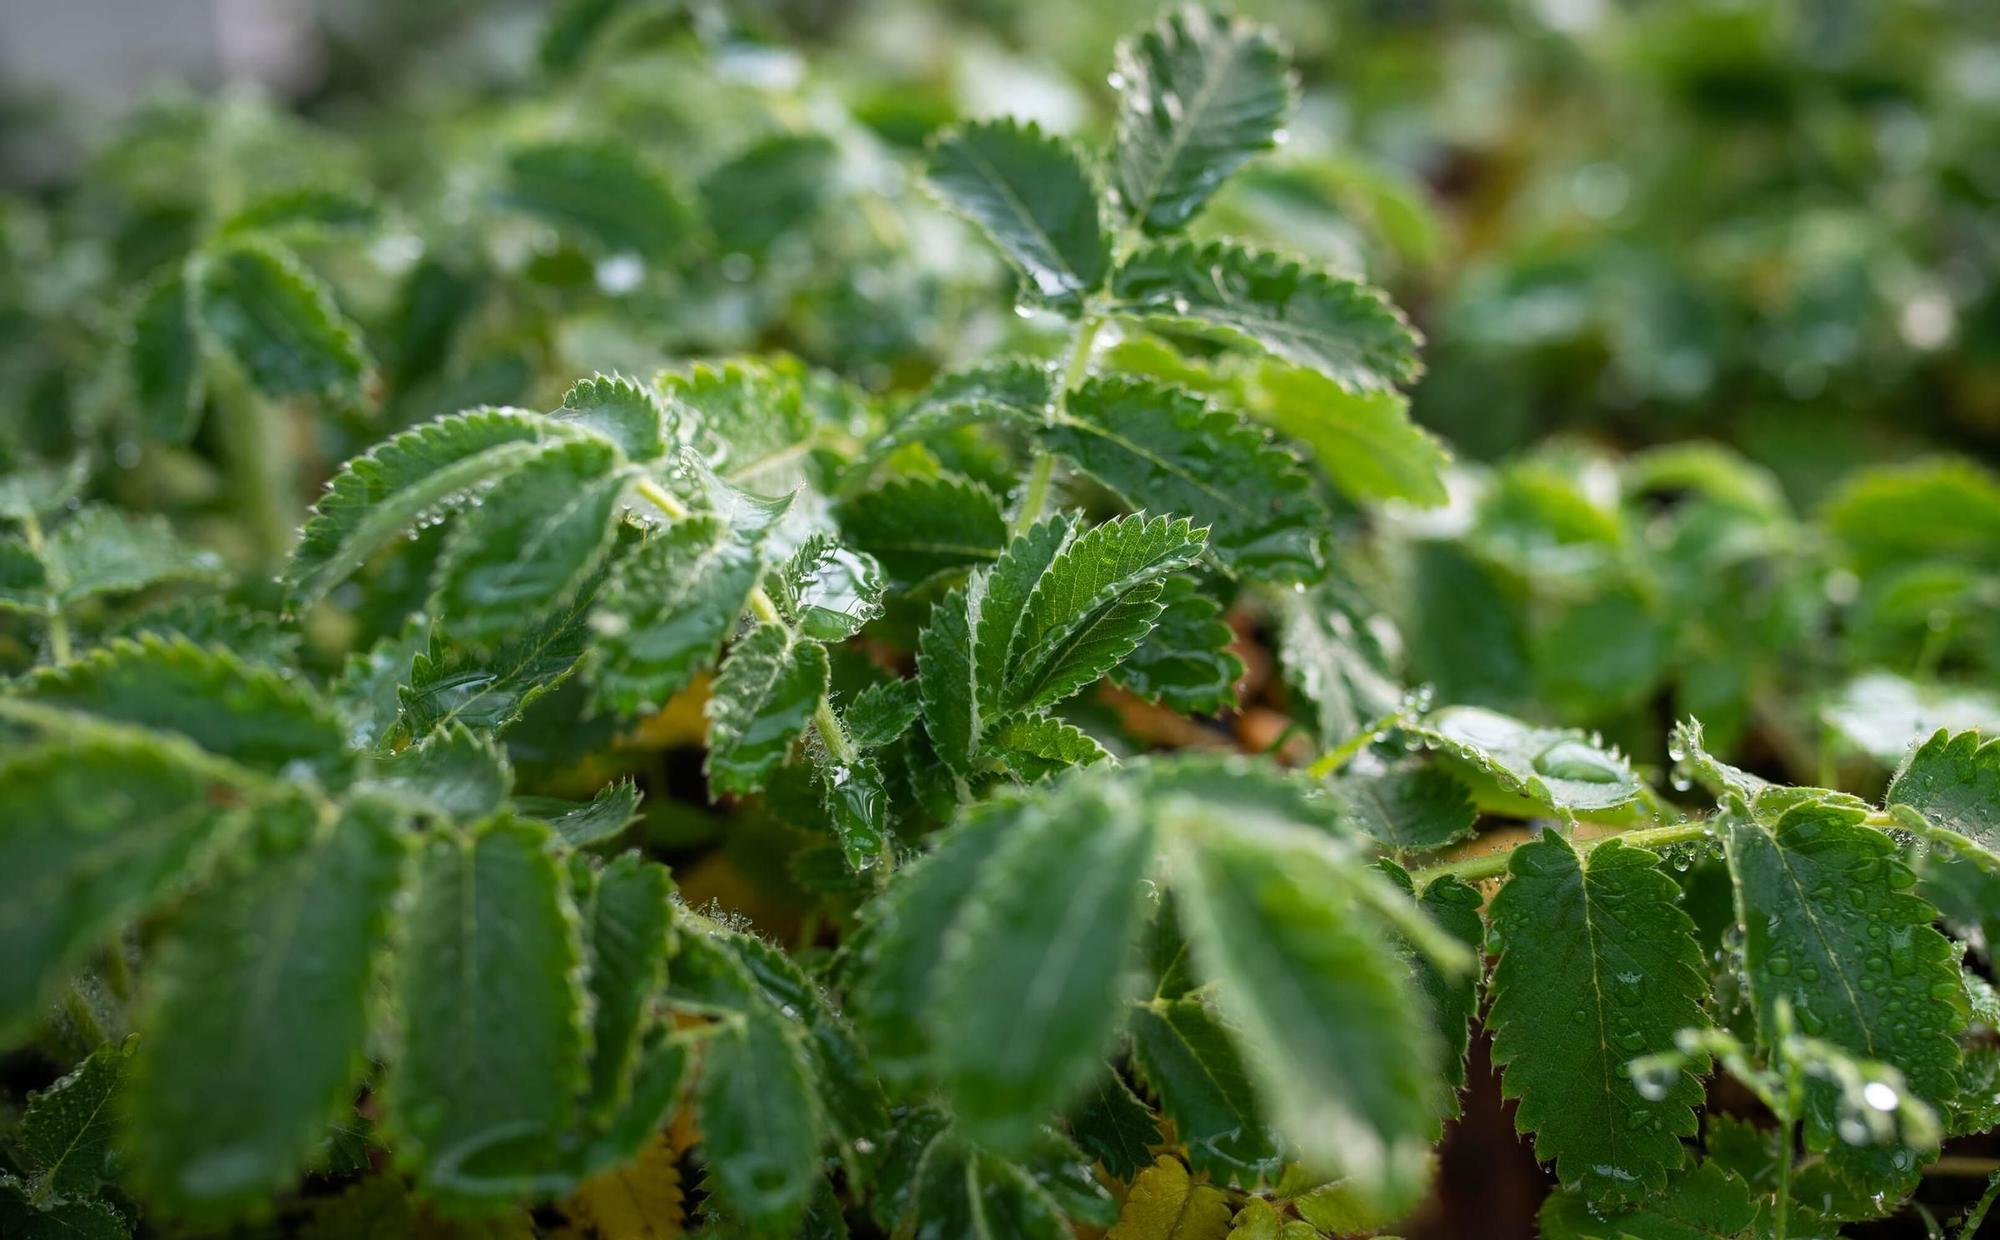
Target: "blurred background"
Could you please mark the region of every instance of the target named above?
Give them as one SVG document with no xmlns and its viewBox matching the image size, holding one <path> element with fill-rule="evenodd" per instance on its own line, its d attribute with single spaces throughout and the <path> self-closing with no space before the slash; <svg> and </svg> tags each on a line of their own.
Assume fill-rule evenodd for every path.
<svg viewBox="0 0 2000 1240">
<path fill-rule="evenodd" d="M 1489 485 L 1476 518 L 1451 508 L 1403 528 L 1416 581 L 1398 618 L 1413 685 L 1604 731 L 1655 762 L 1667 720 L 1697 712 L 1721 751 L 1795 781 L 1880 780 L 1913 729 L 1950 707 L 1990 721 L 2000 662 L 2000 160 L 2000 4 L 1990 0 L 1240 0 L 1294 44 L 1302 95 L 1286 144 L 1227 187 L 1196 230 L 1244 236 L 1383 283 L 1429 337 L 1413 413 Z M 0 0 L 0 461 L 94 448 L 126 468 L 111 484 L 126 504 L 170 513 L 226 551 L 240 523 L 216 518 L 228 452 L 211 426 L 183 449 L 143 444 L 116 364 L 137 288 L 265 205 L 291 197 L 285 241 L 331 288 L 376 360 L 365 406 L 301 419 L 289 431 L 308 472 L 411 422 L 484 401 L 550 406 L 574 376 L 704 353 L 786 350 L 884 400 L 996 347 L 1046 348 L 1048 325 L 1009 314 L 998 262 L 914 189 L 909 170 L 929 133 L 958 117 L 1016 113 L 1100 145 L 1110 126 L 1112 45 L 1155 13 L 1153 0 L 742 0 L 736 4 L 652 0 Z M 1527 1236 L 1545 1185 L 1476 1046 L 1467 1112 L 1444 1146 L 1442 1187 L 1411 1236 Z M 354 617 L 357 643 L 393 627 L 423 593 L 420 576 Z M 1995 893 L 1973 891 L 1954 914 L 1999 932 Z M 690 808 L 660 838 L 709 840 L 719 828 Z M 1856 1235 L 1921 1235 L 1909 1217 Z M 1970 1184 L 1925 1188 L 1943 1210 Z"/>
</svg>

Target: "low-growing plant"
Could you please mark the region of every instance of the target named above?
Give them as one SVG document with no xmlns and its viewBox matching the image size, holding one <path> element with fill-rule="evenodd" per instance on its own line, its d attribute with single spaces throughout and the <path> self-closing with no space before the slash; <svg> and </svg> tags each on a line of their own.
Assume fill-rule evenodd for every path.
<svg viewBox="0 0 2000 1240">
<path fill-rule="evenodd" d="M 73 1067 L 27 1103 L 0 1174 L 0 1230 L 11 1238 L 259 1226 L 303 1233 L 1185 1238 L 1391 1234 L 1422 1205 L 1479 1036 L 1554 1188 L 1539 1217 L 1548 1237 L 1821 1236 L 1902 1210 L 1945 1142 L 2000 1124 L 2000 1006 L 1981 966 L 2000 895 L 2000 710 L 1969 681 L 1997 659 L 1978 599 L 1994 580 L 2000 485 L 1975 465 L 1925 464 L 1859 478 L 1817 524 L 1797 518 L 1766 474 L 1721 448 L 1664 449 L 1623 461 L 1560 445 L 1488 475 L 1460 469 L 1407 412 L 1421 341 L 1401 312 L 1365 281 L 1201 232 L 1202 208 L 1233 171 L 1281 141 L 1295 87 L 1278 37 L 1241 19 L 1187 7 L 1120 45 L 1117 125 L 1101 151 L 1012 120 L 943 130 L 923 162 L 929 190 L 995 247 L 1046 349 L 979 358 L 889 398 L 773 353 L 581 379 L 549 411 L 482 405 L 393 431 L 333 471 L 271 586 L 267 564 L 236 581 L 161 520 L 92 501 L 90 459 L 18 460 L 0 482 L 0 595 L 26 666 L 0 698 L 0 1034 Z M 209 409 L 272 420 L 266 397 L 329 397 L 336 425 L 373 396 L 362 338 L 281 234 L 372 219 L 358 201 L 293 194 L 246 207 L 191 243 L 136 302 L 130 388 L 156 440 L 185 439 Z M 605 152 L 518 156 L 515 204 L 605 222 Z M 717 846 L 788 899 L 783 945 L 755 918 L 763 896 L 705 864 Z M 655 211 L 613 247 L 664 258 Z M 1220 722 L 1286 711 L 1252 743 Z M 266 443 L 253 481 L 303 467 Z M 1687 722 L 1658 737 L 1647 706 L 1666 700 Z M 1999 1186 L 1956 1224 L 1970 1237 Z"/>
</svg>

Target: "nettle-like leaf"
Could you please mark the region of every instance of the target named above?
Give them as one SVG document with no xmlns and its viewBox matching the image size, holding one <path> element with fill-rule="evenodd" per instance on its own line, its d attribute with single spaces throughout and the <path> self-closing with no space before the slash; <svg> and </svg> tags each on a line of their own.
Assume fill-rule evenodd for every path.
<svg viewBox="0 0 2000 1240">
<path fill-rule="evenodd" d="M 187 545 L 160 517 L 135 517 L 105 506 L 93 505 L 81 509 L 49 535 L 41 554 L 53 606 L 64 609 L 95 595 L 131 593 L 170 581 L 212 579 L 218 575 L 223 563 L 216 554 Z"/>
<path fill-rule="evenodd" d="M 1409 758 L 1385 764 L 1366 755 L 1358 758 L 1329 783 L 1329 793 L 1340 806 L 1347 822 L 1394 850 L 1417 852 L 1439 849 L 1472 835 L 1478 813 L 1463 782 L 1449 772 L 1435 765 Z"/>
<path fill-rule="evenodd" d="M 1333 574 L 1311 591 L 1282 599 L 1278 644 L 1289 684 L 1314 707 L 1310 715 L 1320 741 L 1330 748 L 1346 742 L 1400 712 L 1405 706 L 1403 687 L 1396 678 L 1384 634 L 1370 623 L 1354 590 Z"/>
<path fill-rule="evenodd" d="M 195 433 L 205 393 L 200 316 L 194 287 L 183 268 L 175 267 L 155 282 L 142 296 L 132 317 L 127 358 L 129 378 L 143 433 L 153 441 L 183 444 Z"/>
<path fill-rule="evenodd" d="M 654 388 L 622 376 L 601 374 L 573 385 L 565 395 L 559 417 L 574 421 L 614 441 L 629 460 L 644 462 L 660 457 L 676 431 L 675 420 Z"/>
<path fill-rule="evenodd" d="M 584 440 L 556 446 L 517 467 L 497 484 L 476 509 L 457 520 L 437 568 L 436 602 L 443 614 L 452 617 L 454 635 L 477 644 L 515 635 L 541 614 L 549 600 L 570 596 L 593 574 L 610 550 L 615 530 L 613 520 L 630 477 L 619 466 L 617 450 L 607 443 Z"/>
<path fill-rule="evenodd" d="M 132 917 L 200 872 L 214 847 L 240 824 L 231 785 L 187 747 L 138 735 L 114 733 L 71 737 L 43 746 L 12 745 L 0 768 L 0 902 L 0 1029 L 18 1030 L 69 966 Z"/>
<path fill-rule="evenodd" d="M 761 531 L 747 531 L 710 516 L 697 516 L 676 523 L 644 541 L 601 595 L 590 622 L 593 689 L 600 704 L 624 714 L 647 714 L 691 683 L 697 673 L 714 663 L 725 640 L 733 631 L 762 570 Z"/>
<path fill-rule="evenodd" d="M 1194 394 L 1139 379 L 1091 379 L 1067 396 L 1066 415 L 1041 433 L 1046 448 L 1069 459 L 1138 508 L 1182 514 L 1209 528 L 1209 548 L 1225 566 L 1266 580 L 1297 581 L 1319 576 L 1319 539 L 1329 520 L 1299 462 L 1260 429 L 1229 412 L 1214 409 Z"/>
<path fill-rule="evenodd" d="M 1191 575 L 1167 578 L 1162 595 L 1163 609 L 1147 639 L 1111 673 L 1111 679 L 1121 687 L 1180 712 L 1194 714 L 1216 713 L 1235 705 L 1237 682 L 1245 672 L 1241 661 L 1231 650 L 1237 635 L 1223 618 L 1223 606 L 1205 593 Z"/>
<path fill-rule="evenodd" d="M 574 140 L 546 142 L 518 148 L 508 156 L 499 196 L 505 204 L 534 216 L 609 255 L 632 254 L 653 262 L 669 261 L 693 237 L 693 213 L 669 181 L 631 145 L 615 141 Z"/>
<path fill-rule="evenodd" d="M 329 290 L 292 253 L 267 241 L 243 239 L 199 261 L 199 298 L 203 321 L 211 336 L 235 358 L 253 384 L 270 396 L 306 395 L 357 400 L 370 363 L 357 330 L 341 314 Z"/>
<path fill-rule="evenodd" d="M 2000 857 L 2000 740 L 1987 740 L 1976 730 L 1954 735 L 1942 728 L 1909 754 L 1896 774 L 1884 798 L 1886 805 L 1913 808 L 1931 827 L 1951 833 L 1994 856 Z"/>
<path fill-rule="evenodd" d="M 707 768 L 711 790 L 716 794 L 754 792 L 782 760 L 807 724 L 828 688 L 829 666 L 825 647 L 796 637 L 781 624 L 761 624 L 733 647 L 714 680 L 707 710 L 710 722 Z"/>
<path fill-rule="evenodd" d="M 1641 800 L 1647 792 L 1623 757 L 1573 730 L 1540 728 L 1479 707 L 1453 707 L 1432 713 L 1408 729 L 1428 747 L 1462 765 L 1468 772 L 1486 776 L 1504 792 L 1549 809 L 1589 812 L 1616 809 Z"/>
<path fill-rule="evenodd" d="M 988 564 L 997 559 L 1007 544 L 1007 527 L 1000 500 L 979 483 L 961 479 L 939 478 L 931 479 L 898 479 L 843 500 L 838 513 L 843 534 L 856 548 L 874 558 L 893 583 L 904 589 L 912 589 L 942 575 Z"/>
<path fill-rule="evenodd" d="M 400 1162 L 414 1169 L 438 1200 L 466 1209 L 536 1190 L 572 1120 L 586 1079 L 582 1050 L 587 1044 L 580 930 L 558 862 L 547 849 L 548 828 L 502 815 L 469 830 L 435 834 L 420 853 L 415 901 L 408 914 L 398 993 L 405 1029 L 390 1078 L 387 1104 Z"/>
<path fill-rule="evenodd" d="M 811 537 L 767 580 L 767 591 L 786 620 L 801 634 L 816 641 L 838 642 L 852 636 L 881 613 L 882 580 L 880 566 L 870 557 L 846 549 L 824 534 Z"/>
<path fill-rule="evenodd" d="M 1865 823 L 1865 810 L 1838 796 L 1762 797 L 1754 809 L 1727 814 L 1722 830 L 1744 936 L 1743 967 L 1762 1039 L 1775 1039 L 1780 1004 L 1786 1004 L 1799 1031 L 1862 1058 L 1898 1068 L 1916 1096 L 1935 1106 L 1952 1097 L 1959 1052 L 1954 1036 L 1965 1020 L 1964 995 L 1955 975 L 1953 946 L 1932 925 L 1937 910 L 1907 889 L 1915 882 L 1888 835 Z M 1805 1132 L 1817 1149 L 1832 1141 L 1837 1116 L 1826 1091 L 1809 1092 Z"/>
<path fill-rule="evenodd" d="M 947 132 L 932 144 L 926 172 L 930 185 L 948 205 L 981 227 L 1018 273 L 1028 300 L 1075 316 L 1085 296 L 1101 288 L 1110 264 L 1110 237 L 1103 225 L 1099 191 L 1078 155 L 1062 139 L 1043 133 L 1036 125 L 1003 120 L 969 124 Z"/>
<path fill-rule="evenodd" d="M 1285 49 L 1268 30 L 1191 5 L 1171 12 L 1146 32 L 1120 43 L 1113 73 L 1122 97 L 1111 164 L 1117 204 L 1126 218 L 1149 234 L 1171 233 L 1185 226 L 1230 174 L 1255 154 L 1275 146 L 1293 99 Z"/>
<path fill-rule="evenodd" d="M 1049 363 L 1034 358 L 1005 358 L 943 373 L 900 414 L 866 449 L 856 470 L 863 473 L 904 446 L 939 438 L 969 426 L 1006 427 L 1027 431 L 1042 425 L 1052 406 L 1057 379 Z"/>
<path fill-rule="evenodd" d="M 153 970 L 146 1029 L 134 1066 L 127 1126 L 135 1181 L 150 1200 L 184 1216 L 225 1217 L 256 1205 L 293 1181 L 339 1107 L 347 1105 L 362 1068 L 377 966 L 387 944 L 389 902 L 399 886 L 406 847 L 396 816 L 384 807 L 359 801 L 335 817 L 303 804 L 259 821 L 257 847 L 231 858 L 212 893 L 192 902 L 170 927 Z"/>
<path fill-rule="evenodd" d="M 973 770 L 987 727 L 1010 715 L 1047 709 L 1102 677 L 1136 649 L 1163 610 L 1164 579 L 1190 565 L 1203 549 L 1203 534 L 1184 519 L 1126 517 L 1080 532 L 1076 518 L 1063 516 L 1039 523 L 1017 538 L 994 565 L 977 573 L 938 604 L 919 639 L 918 664 L 927 731 L 941 758 L 962 776 Z"/>
<path fill-rule="evenodd" d="M 1492 977 L 1494 1052 L 1506 1096 L 1520 1100 L 1516 1125 L 1535 1135 L 1537 1156 L 1554 1163 L 1561 1182 L 1600 1199 L 1627 1200 L 1661 1189 L 1683 1160 L 1681 1138 L 1694 1135 L 1702 1090 L 1694 1070 L 1641 1091 L 1625 1067 L 1632 1059 L 1673 1049 L 1678 1031 L 1702 1025 L 1705 984 L 1693 922 L 1678 906 L 1678 889 L 1651 852 L 1610 839 L 1582 854 L 1553 831 L 1513 852 L 1507 880 L 1488 914 L 1503 946 Z"/>
<path fill-rule="evenodd" d="M 1386 390 L 1355 391 L 1315 371 L 1268 361 L 1259 368 L 1246 408 L 1258 418 L 1308 450 L 1311 459 L 1342 492 L 1358 500 L 1400 500 L 1427 507 L 1441 505 L 1448 499 L 1443 476 L 1452 456 L 1440 442 L 1410 419 L 1408 397 Z"/>
<path fill-rule="evenodd" d="M 72 1200 L 93 1197 L 114 1173 L 115 1141 L 120 1097 L 129 1073 L 129 1046 L 105 1045 L 94 1051 L 76 1067 L 45 1090 L 31 1096 L 19 1124 L 18 1143 L 25 1164 L 21 1169 L 30 1175 L 30 1197 L 41 1200 Z"/>
<path fill-rule="evenodd" d="M 395 435 L 345 464 L 334 476 L 304 527 L 285 574 L 294 608 L 308 605 L 361 566 L 367 558 L 470 491 L 510 473 L 547 450 L 545 441 L 560 436 L 560 425 L 521 409 L 477 409 L 443 418 Z"/>
<path fill-rule="evenodd" d="M 1215 1179 L 1252 1184 L 1275 1173 L 1279 1165 L 1279 1141 L 1262 1117 L 1262 1107 L 1234 1035 L 1210 1005 L 1194 997 L 1168 1001 L 1157 999 L 1136 1009 L 1130 1020 L 1134 1064 L 1187 1149 L 1191 1167 Z"/>
<path fill-rule="evenodd" d="M 1387 391 L 1414 381 L 1422 371 L 1416 354 L 1421 338 L 1381 292 L 1358 282 L 1312 270 L 1273 254 L 1215 242 L 1155 244 L 1125 258 L 1111 278 L 1111 311 L 1155 327 L 1212 336 L 1228 344 L 1260 351 L 1319 373 L 1354 391 Z"/>
</svg>

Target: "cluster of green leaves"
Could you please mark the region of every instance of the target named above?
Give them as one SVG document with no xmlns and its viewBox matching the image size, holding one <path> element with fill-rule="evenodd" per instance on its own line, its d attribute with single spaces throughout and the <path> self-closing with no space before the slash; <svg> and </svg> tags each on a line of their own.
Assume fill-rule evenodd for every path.
<svg viewBox="0 0 2000 1240">
<path fill-rule="evenodd" d="M 234 577 L 85 456 L 7 448 L 0 484 L 0 611 L 20 674 L 0 688 L 0 1031 L 74 1070 L 28 1104 L 0 1169 L 7 1234 L 124 1236 L 137 1220 L 198 1229 L 259 1217 L 335 1235 L 389 1225 L 617 1233 L 613 1214 L 664 1234 L 1063 1237 L 1090 1226 L 1123 1240 L 1332 1236 L 1392 1229 L 1421 1205 L 1479 1033 L 1555 1190 L 1541 1213 L 1548 1236 L 1819 1236 L 1896 1210 L 1945 1142 L 2000 1123 L 2000 1008 L 1979 966 L 2000 893 L 2000 706 L 1975 687 L 1994 667 L 2000 484 L 1978 466 L 1943 461 L 1860 474 L 1808 523 L 1768 475 L 1721 449 L 1668 448 L 1618 461 L 1562 444 L 1492 471 L 1461 467 L 1409 415 L 1420 338 L 1384 293 L 1348 273 L 1213 235 L 1216 195 L 1283 134 L 1296 92 L 1283 46 L 1261 25 L 1186 7 L 1119 45 L 1117 122 L 1101 152 L 1013 120 L 942 127 L 922 156 L 929 191 L 1001 255 L 1025 328 L 991 355 L 875 391 L 775 352 L 630 369 L 417 421 L 441 393 L 475 390 L 468 340 L 566 360 L 608 296 L 697 318 L 743 256 L 775 303 L 836 149 L 805 134 L 761 141 L 685 192 L 642 143 L 574 132 L 506 143 L 473 231 L 529 230 L 528 257 L 468 274 L 441 242 L 386 286 L 381 330 L 306 259 L 325 238 L 385 227 L 372 199 L 293 187 L 181 212 L 128 319 L 121 389 L 154 464 L 255 444 L 236 480 L 249 522 L 275 518 L 312 462 L 272 431 L 288 402 L 320 441 L 348 447 L 270 582 L 269 527 L 238 543 Z M 1169 718 L 1206 741 L 1237 706 L 1290 711 L 1284 756 L 1154 755 L 1118 710 Z M 575 68 L 648 5 L 564 5 L 541 49 L 569 102 L 622 96 Z M 796 951 L 734 913 L 710 860 L 779 877 Z M 1880 798 L 1768 781 L 1722 762 L 1755 735 L 1801 786 L 1846 763 Z M 1717 1064 L 1760 1100 L 1750 1119 L 1704 1107 Z M 1250 629 L 1266 634 L 1280 674 L 1244 704 Z M 1655 788 L 1657 746 L 1702 806 Z M 173 126 L 131 139 L 132 161 L 188 139 Z M 1662 701 L 1693 723 L 1664 743 L 1647 730 Z M 1822 667 L 1785 655 L 1838 629 Z M 658 751 L 699 746 L 699 779 Z"/>
</svg>

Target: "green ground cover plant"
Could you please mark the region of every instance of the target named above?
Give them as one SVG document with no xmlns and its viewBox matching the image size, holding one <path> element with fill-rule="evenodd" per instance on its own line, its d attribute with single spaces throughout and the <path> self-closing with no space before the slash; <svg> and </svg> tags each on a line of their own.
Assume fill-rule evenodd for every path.
<svg viewBox="0 0 2000 1240">
<path fill-rule="evenodd" d="M 1833 1237 L 1875 1225 L 1970 1239 L 2000 1193 L 2000 1012 L 1988 952 L 2000 918 L 2000 477 L 1968 455 L 1926 455 L 1852 471 L 1803 508 L 1772 470 L 1719 441 L 1616 448 L 1564 435 L 1473 465 L 1411 416 L 1426 344 L 1391 296 L 1350 269 L 1251 239 L 1239 187 L 1285 144 L 1301 85 L 1276 29 L 1200 6 L 1168 10 L 1118 43 L 1108 124 L 1073 136 L 1007 117 L 932 124 L 918 149 L 770 85 L 642 4 L 562 6 L 541 39 L 542 100 L 464 126 L 483 162 L 441 175 L 407 150 L 357 153 L 243 100 L 162 104 L 97 158 L 70 212 L 0 215 L 17 341 L 4 371 L 62 416 L 8 420 L 0 451 L 0 1031 L 8 1049 L 0 1233 L 15 1235 L 855 1236 L 1267 1240 L 1415 1232 L 1463 1106 L 1476 1042 L 1548 1182 L 1539 1231 L 1552 1238 Z M 663 63 L 735 120 L 692 184 L 643 135 Z"/>
</svg>

